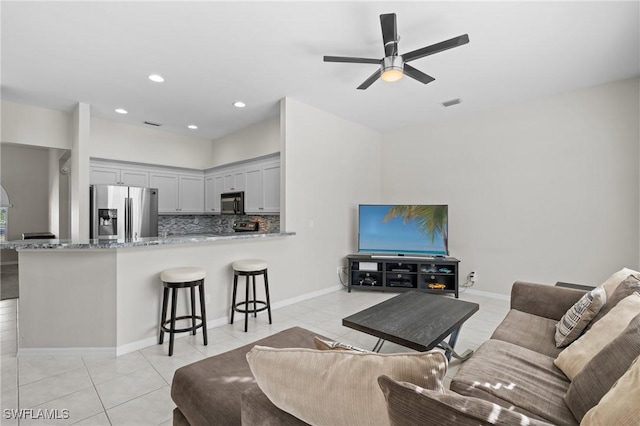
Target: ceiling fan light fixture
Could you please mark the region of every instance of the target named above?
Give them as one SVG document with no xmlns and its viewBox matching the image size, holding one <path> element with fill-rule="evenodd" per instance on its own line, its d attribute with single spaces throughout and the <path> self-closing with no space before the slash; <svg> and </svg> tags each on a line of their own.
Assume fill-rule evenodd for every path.
<svg viewBox="0 0 640 426">
<path fill-rule="evenodd" d="M 381 79 L 387 82 L 392 82 L 400 80 L 404 76 L 403 69 L 404 63 L 401 56 L 390 56 L 383 59 Z"/>
</svg>

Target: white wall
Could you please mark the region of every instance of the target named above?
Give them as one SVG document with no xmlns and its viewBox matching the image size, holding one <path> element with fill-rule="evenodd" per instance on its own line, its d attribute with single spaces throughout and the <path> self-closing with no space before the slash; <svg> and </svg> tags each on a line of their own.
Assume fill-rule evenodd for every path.
<svg viewBox="0 0 640 426">
<path fill-rule="evenodd" d="M 49 158 L 47 149 L 36 147 L 28 147 L 3 143 L 1 147 L 2 152 L 1 175 L 2 184 L 9 195 L 12 206 L 8 210 L 7 240 L 22 240 L 22 233 L 49 231 L 49 220 L 48 215 L 49 209 L 48 166 Z M 2 262 L 12 262 L 17 261 L 17 256 L 14 250 L 2 250 Z"/>
<path fill-rule="evenodd" d="M 277 116 L 245 128 L 239 131 L 213 141 L 212 159 L 210 167 L 214 167 L 276 153 L 280 151 L 280 117 Z"/>
<path fill-rule="evenodd" d="M 638 78 L 572 92 L 445 122 L 405 129 L 384 135 L 382 146 L 382 198 L 384 202 L 449 204 L 449 237 L 451 254 L 460 258 L 462 277 L 472 270 L 478 273 L 477 290 L 508 294 L 513 281 L 519 279 L 551 283 L 562 281 L 598 284 L 623 265 L 637 269 L 640 263 L 638 242 L 639 228 L 639 116 Z"/>
<path fill-rule="evenodd" d="M 203 169 L 208 167 L 212 155 L 211 151 L 212 145 L 211 141 L 203 138 L 189 137 L 166 132 L 156 129 L 130 125 L 92 117 L 91 122 L 91 157 L 178 167 Z"/>
<path fill-rule="evenodd" d="M 286 98 L 284 124 L 286 141 L 281 156 L 285 165 L 285 192 L 286 230 L 297 231 L 295 257 L 297 261 L 292 267 L 292 273 L 300 277 L 302 281 L 316 281 L 315 286 L 319 287 L 335 280 L 336 266 L 344 264 L 344 256 L 357 250 L 357 207 L 359 203 L 380 201 L 380 150 L 381 134 L 294 100 Z"/>
<path fill-rule="evenodd" d="M 71 238 L 76 241 L 81 240 L 85 240 L 89 238 L 89 191 L 86 189 L 90 186 L 89 162 L 91 142 L 90 131 L 91 126 L 90 109 L 90 104 L 78 103 L 71 117 L 71 122 L 70 126 L 72 142 L 70 161 L 70 190 Z"/>
<path fill-rule="evenodd" d="M 69 114 L 65 112 L 2 101 L 1 110 L 2 132 L 0 141 L 19 144 L 66 149 L 71 147 L 71 141 L 69 129 Z"/>
</svg>

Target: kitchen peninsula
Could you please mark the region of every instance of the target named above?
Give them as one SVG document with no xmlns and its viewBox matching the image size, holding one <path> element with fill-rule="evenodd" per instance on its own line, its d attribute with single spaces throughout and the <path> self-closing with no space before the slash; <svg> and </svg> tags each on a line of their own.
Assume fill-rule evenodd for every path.
<svg viewBox="0 0 640 426">
<path fill-rule="evenodd" d="M 19 331 L 18 356 L 49 355 L 117 356 L 157 343 L 162 291 L 160 272 L 168 267 L 197 266 L 206 270 L 205 288 L 208 328 L 227 323 L 231 296 L 231 263 L 239 258 L 260 257 L 269 260 L 273 253 L 286 252 L 286 237 L 294 236 L 294 232 L 256 232 L 254 233 L 191 234 L 143 238 L 133 241 L 120 240 L 116 241 L 26 240 L 0 243 L 0 248 L 18 249 L 20 288 L 18 326 Z M 188 311 L 188 298 L 181 294 L 178 311 Z M 278 276 L 287 272 L 276 269 L 268 271 L 274 283 L 278 282 Z"/>
</svg>

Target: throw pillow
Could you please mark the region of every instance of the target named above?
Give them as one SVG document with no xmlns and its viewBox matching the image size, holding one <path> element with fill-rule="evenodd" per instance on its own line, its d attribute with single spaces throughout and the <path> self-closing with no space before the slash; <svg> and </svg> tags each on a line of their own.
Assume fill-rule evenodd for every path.
<svg viewBox="0 0 640 426">
<path fill-rule="evenodd" d="M 560 348 L 568 345 L 577 339 L 590 322 L 602 308 L 605 304 L 606 298 L 606 292 L 601 286 L 587 293 L 569 309 L 556 325 L 555 341 L 558 348 Z"/>
<path fill-rule="evenodd" d="M 256 346 L 247 354 L 247 360 L 258 385 L 273 404 L 309 424 L 324 425 L 389 425 L 384 397 L 377 384 L 377 377 L 386 374 L 399 380 L 412 382 L 424 388 L 441 391 L 445 388 L 442 382 L 447 369 L 447 360 L 442 352 L 383 354 L 372 353 L 368 354 L 350 351 L 328 351 L 300 348 L 281 349 Z"/>
<path fill-rule="evenodd" d="M 331 340 L 327 340 L 314 336 L 314 345 L 316 349 L 321 350 L 348 350 L 365 353 L 372 353 L 372 351 L 365 350 L 354 346 Z"/>
<path fill-rule="evenodd" d="M 590 360 L 625 329 L 633 317 L 640 313 L 640 293 L 634 293 L 621 301 L 588 331 L 569 346 L 562 351 L 554 361 L 554 363 L 571 381 L 577 375 Z"/>
<path fill-rule="evenodd" d="M 608 279 L 604 281 L 601 285 L 605 290 L 607 299 L 609 299 L 619 284 L 630 275 L 635 274 L 639 274 L 639 272 L 628 268 L 624 268 L 611 275 Z"/>
<path fill-rule="evenodd" d="M 634 317 L 622 333 L 595 355 L 575 377 L 570 386 L 564 398 L 567 405 L 576 418 L 580 421 L 589 409 L 594 408 L 613 385 L 629 368 L 632 363 L 640 354 L 640 314 Z"/>
<path fill-rule="evenodd" d="M 459 426 L 496 425 L 513 426 L 511 425 L 549 426 L 549 423 L 540 421 L 510 410 L 488 401 L 473 397 L 464 396 L 451 392 L 441 392 L 425 389 L 410 383 L 397 381 L 383 375 L 378 378 L 378 382 L 386 400 L 389 419 L 392 426 L 430 426 L 453 425 Z"/>
<path fill-rule="evenodd" d="M 638 425 L 638 419 L 640 419 L 640 404 L 638 404 L 638 389 L 640 389 L 640 362 L 637 358 L 632 365 L 625 373 L 605 395 L 597 405 L 587 412 L 580 424 L 586 426 L 627 426 Z"/>
<path fill-rule="evenodd" d="M 627 297 L 636 291 L 640 292 L 640 279 L 635 275 L 630 275 L 619 284 L 611 295 L 607 298 L 605 306 L 598 313 L 593 320 L 592 324 L 598 321 L 605 315 L 623 299 Z"/>
</svg>

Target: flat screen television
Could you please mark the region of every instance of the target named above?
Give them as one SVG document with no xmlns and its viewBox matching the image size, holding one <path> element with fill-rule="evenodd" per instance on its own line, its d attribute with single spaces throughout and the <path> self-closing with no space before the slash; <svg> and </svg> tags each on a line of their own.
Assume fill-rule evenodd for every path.
<svg viewBox="0 0 640 426">
<path fill-rule="evenodd" d="M 448 255 L 448 205 L 396 205 L 362 204 L 359 207 L 359 226 L 358 247 L 360 253 L 368 253 L 394 255 L 422 255 L 426 256 L 443 255 Z"/>
</svg>

